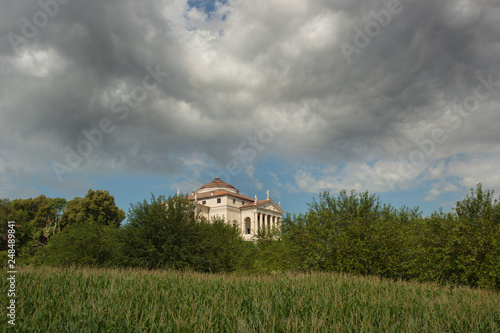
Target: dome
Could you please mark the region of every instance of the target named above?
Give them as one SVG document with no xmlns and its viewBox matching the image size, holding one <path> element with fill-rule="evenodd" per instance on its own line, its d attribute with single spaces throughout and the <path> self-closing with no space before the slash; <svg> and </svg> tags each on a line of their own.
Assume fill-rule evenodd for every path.
<svg viewBox="0 0 500 333">
<path fill-rule="evenodd" d="M 236 189 L 236 188 L 229 184 L 224 182 L 218 177 L 216 177 L 213 181 L 202 186 L 197 192 L 198 193 L 202 193 L 219 190 L 224 190 L 229 192 L 238 193 L 240 192 Z"/>
</svg>

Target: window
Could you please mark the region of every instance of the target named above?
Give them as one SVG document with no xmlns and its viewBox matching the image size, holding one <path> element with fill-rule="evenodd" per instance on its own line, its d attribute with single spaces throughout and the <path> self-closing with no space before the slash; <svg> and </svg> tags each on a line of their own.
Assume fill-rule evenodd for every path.
<svg viewBox="0 0 500 333">
<path fill-rule="evenodd" d="M 245 226 L 246 232 L 247 234 L 251 234 L 251 221 L 249 217 L 246 217 L 244 221 L 245 221 Z"/>
<path fill-rule="evenodd" d="M 236 202 L 236 199 L 233 199 L 233 204 L 237 203 Z"/>
<path fill-rule="evenodd" d="M 246 204 L 244 203 L 246 202 L 242 201 L 242 205 Z"/>
<path fill-rule="evenodd" d="M 221 198 L 217 198 L 217 203 L 221 203 Z"/>
<path fill-rule="evenodd" d="M 202 201 L 202 204 L 205 205 L 206 205 L 206 201 Z"/>
</svg>

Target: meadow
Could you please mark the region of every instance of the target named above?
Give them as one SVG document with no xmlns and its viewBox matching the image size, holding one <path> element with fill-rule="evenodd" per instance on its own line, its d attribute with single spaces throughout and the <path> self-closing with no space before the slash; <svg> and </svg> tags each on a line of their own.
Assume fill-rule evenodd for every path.
<svg viewBox="0 0 500 333">
<path fill-rule="evenodd" d="M 362 277 L 337 273 L 215 274 L 158 270 L 25 267 L 20 269 L 17 278 L 16 329 L 7 328 L 5 309 L 2 305 L 2 331 L 37 332 L 500 332 L 500 296 L 499 292 L 463 287 L 441 286 L 437 284 L 383 280 L 377 277 Z M 1 290 L 7 290 L 7 280 L 1 279 Z"/>
</svg>

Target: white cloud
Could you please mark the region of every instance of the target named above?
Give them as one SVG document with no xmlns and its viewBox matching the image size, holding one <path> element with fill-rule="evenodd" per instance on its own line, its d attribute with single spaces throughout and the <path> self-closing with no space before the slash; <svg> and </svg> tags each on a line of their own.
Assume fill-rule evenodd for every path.
<svg viewBox="0 0 500 333">
<path fill-rule="evenodd" d="M 50 73 L 56 71 L 60 72 L 64 70 L 65 66 L 65 59 L 58 55 L 52 48 L 48 50 L 27 50 L 21 53 L 18 57 L 14 59 L 13 64 L 19 72 L 29 76 L 31 75 L 41 77 L 46 77 L 51 74 L 54 75 L 54 73 Z"/>
</svg>

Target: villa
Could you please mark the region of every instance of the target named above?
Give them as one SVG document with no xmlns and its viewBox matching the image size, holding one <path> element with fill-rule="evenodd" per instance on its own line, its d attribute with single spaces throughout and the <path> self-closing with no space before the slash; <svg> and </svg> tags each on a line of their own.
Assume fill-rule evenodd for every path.
<svg viewBox="0 0 500 333">
<path fill-rule="evenodd" d="M 193 191 L 188 197 L 191 202 L 197 203 L 200 214 L 210 220 L 214 217 L 221 218 L 227 222 L 237 226 L 241 229 L 244 239 L 250 240 L 257 232 L 260 228 L 279 228 L 283 212 L 280 203 L 276 204 L 269 196 L 268 190 L 266 200 L 258 200 L 256 194 L 253 200 L 249 197 L 239 194 L 239 190 L 217 177 L 211 182 L 204 185 L 195 192 Z"/>
</svg>

